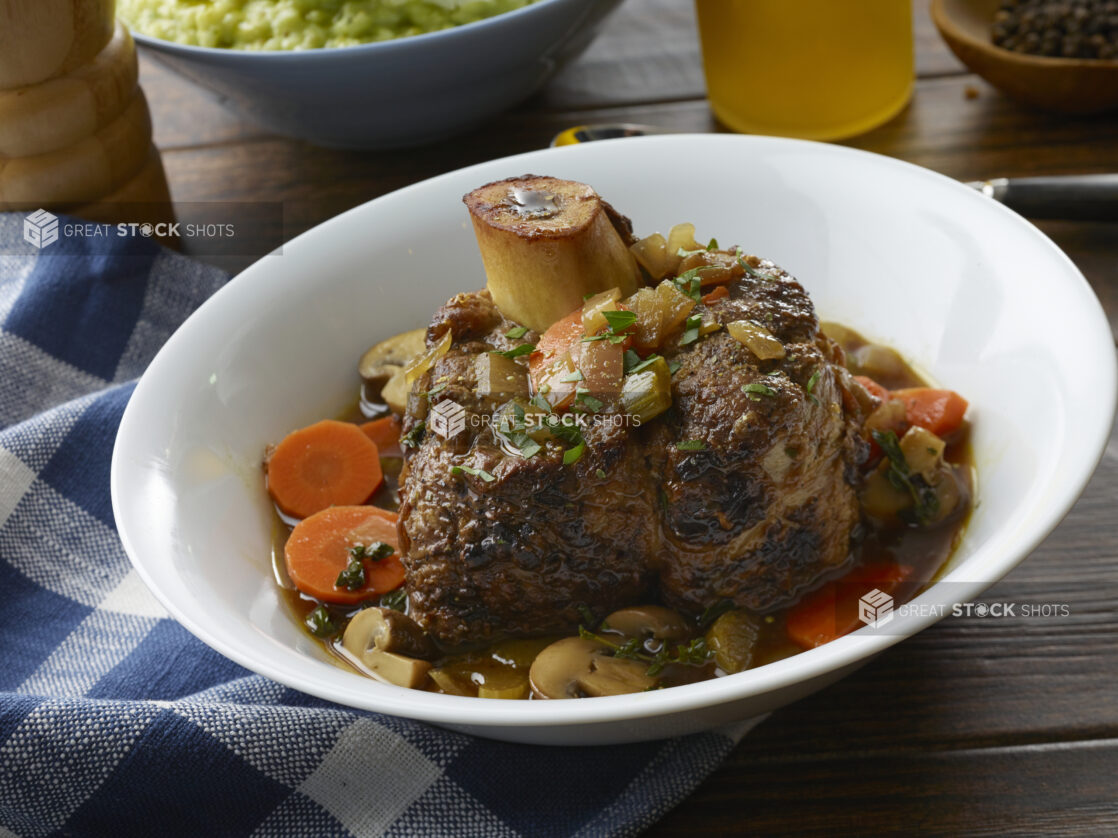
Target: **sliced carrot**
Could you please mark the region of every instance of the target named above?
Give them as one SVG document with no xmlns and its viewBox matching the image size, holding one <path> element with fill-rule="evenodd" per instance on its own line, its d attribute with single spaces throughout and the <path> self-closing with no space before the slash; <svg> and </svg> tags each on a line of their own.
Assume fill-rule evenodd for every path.
<svg viewBox="0 0 1118 838">
<path fill-rule="evenodd" d="M 581 338 L 583 337 L 582 308 L 579 307 L 564 318 L 552 324 L 540 338 L 529 358 L 529 369 L 534 381 L 556 360 L 569 350 L 572 354 L 572 360 L 577 364 L 579 359 L 577 354 L 581 347 Z"/>
<path fill-rule="evenodd" d="M 724 285 L 720 285 L 716 287 L 709 293 L 701 297 L 701 301 L 703 304 L 708 305 L 720 299 L 729 297 L 729 289 Z"/>
<path fill-rule="evenodd" d="M 359 545 L 369 547 L 378 541 L 398 547 L 395 513 L 370 506 L 335 506 L 316 513 L 300 522 L 291 533 L 285 548 L 285 562 L 289 577 L 299 590 L 322 601 L 341 604 L 353 604 L 399 587 L 404 582 L 404 568 L 398 556 L 394 554 L 378 561 L 364 560 L 366 581 L 363 587 L 353 590 L 335 585 L 339 576 L 350 564 L 351 549 Z"/>
<path fill-rule="evenodd" d="M 331 420 L 325 420 L 289 434 L 277 445 L 267 463 L 268 489 L 273 499 L 283 512 L 296 518 L 305 518 L 329 506 L 358 504 L 368 499 L 381 483 L 383 478 L 377 447 L 356 424 Z"/>
<path fill-rule="evenodd" d="M 863 624 L 858 615 L 858 603 L 860 598 L 876 588 L 890 595 L 912 572 L 911 568 L 893 564 L 859 566 L 841 579 L 833 581 L 803 598 L 789 613 L 786 619 L 786 629 L 789 639 L 807 650 L 825 644 L 858 628 Z"/>
<path fill-rule="evenodd" d="M 941 437 L 946 437 L 958 429 L 961 425 L 968 406 L 967 401 L 953 391 L 928 388 L 912 388 L 893 391 L 892 397 L 903 401 L 905 405 L 906 420 L 911 424 L 920 426 Z"/>
<path fill-rule="evenodd" d="M 871 395 L 883 402 L 889 401 L 890 397 L 889 390 L 867 376 L 854 376 L 855 380 L 859 382 Z"/>
<path fill-rule="evenodd" d="M 401 423 L 395 413 L 385 417 L 362 424 L 360 428 L 377 446 L 380 456 L 397 457 L 402 457 L 402 450 L 400 444 L 400 438 L 402 431 Z"/>
</svg>

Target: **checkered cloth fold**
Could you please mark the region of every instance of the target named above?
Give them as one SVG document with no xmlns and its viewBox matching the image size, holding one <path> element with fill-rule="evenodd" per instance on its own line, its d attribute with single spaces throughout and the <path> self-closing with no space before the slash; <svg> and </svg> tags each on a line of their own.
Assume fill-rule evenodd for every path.
<svg viewBox="0 0 1118 838">
<path fill-rule="evenodd" d="M 109 468 L 115 433 L 135 380 L 173 330 L 227 279 L 223 274 L 141 239 L 61 239 L 39 249 L 23 242 L 24 216 L 0 213 L 0 836 L 332 836 L 520 836 L 626 835 L 641 831 L 688 794 L 744 734 L 749 724 L 681 739 L 616 747 L 558 748 L 522 746 L 474 738 L 420 723 L 332 705 L 251 673 L 210 650 L 169 617 L 132 570 L 116 535 L 109 497 Z"/>
</svg>

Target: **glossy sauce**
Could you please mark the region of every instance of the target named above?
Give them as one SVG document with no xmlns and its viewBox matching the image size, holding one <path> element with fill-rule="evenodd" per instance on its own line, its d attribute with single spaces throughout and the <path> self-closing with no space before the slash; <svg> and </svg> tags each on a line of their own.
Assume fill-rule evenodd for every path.
<svg viewBox="0 0 1118 838">
<path fill-rule="evenodd" d="M 963 508 L 944 522 L 928 528 L 906 527 L 885 529 L 865 522 L 866 533 L 849 563 L 834 573 L 819 578 L 811 591 L 862 568 L 877 565 L 904 565 L 913 571 L 892 593 L 897 606 L 909 601 L 935 581 L 944 570 L 964 530 L 974 495 L 974 476 L 967 423 L 948 443 L 944 459 L 957 466 L 964 497 Z M 448 675 L 443 681 L 452 687 L 444 690 L 431 681 L 428 690 L 473 696 L 486 689 L 515 691 L 513 685 L 526 683 L 527 670 L 536 654 L 559 636 L 505 640 L 486 647 L 444 656 L 433 664 Z M 870 343 L 856 333 L 834 324 L 823 329 L 847 351 L 849 367 L 857 374 L 876 373 L 872 376 L 890 390 L 929 384 L 888 349 Z M 294 618 L 308 631 L 306 619 L 320 603 L 296 590 L 286 575 L 283 551 L 292 524 L 276 511 L 273 529 L 273 562 L 277 583 Z M 791 606 L 760 616 L 760 630 L 750 669 L 794 655 L 804 649 L 787 638 L 786 620 Z M 398 488 L 403 459 L 396 457 L 382 457 L 385 482 L 371 500 L 374 505 L 394 511 L 399 507 Z M 659 675 L 662 686 L 675 686 L 726 674 L 709 661 L 699 666 L 671 664 Z M 334 639 L 320 641 L 338 665 L 374 677 L 341 647 L 341 632 Z M 362 401 L 337 418 L 358 423 L 381 410 Z M 327 606 L 341 627 L 361 606 L 332 606 Z M 864 355 L 871 363 L 876 355 L 895 365 L 889 369 L 867 369 L 858 362 Z M 704 634 L 696 624 L 694 637 Z"/>
</svg>

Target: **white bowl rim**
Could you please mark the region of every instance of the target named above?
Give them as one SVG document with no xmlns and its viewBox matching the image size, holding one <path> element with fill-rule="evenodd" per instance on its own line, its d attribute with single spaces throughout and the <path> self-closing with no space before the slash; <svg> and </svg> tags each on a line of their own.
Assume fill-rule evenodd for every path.
<svg viewBox="0 0 1118 838">
<path fill-rule="evenodd" d="M 207 645 L 245 668 L 292 688 L 342 705 L 445 725 L 500 728 L 576 726 L 640 720 L 721 705 L 817 679 L 870 658 L 942 619 L 929 608 L 912 609 L 894 618 L 891 633 L 879 634 L 865 627 L 822 646 L 737 674 L 652 692 L 569 701 L 498 701 L 411 690 L 380 684 L 370 692 L 368 679 L 354 675 L 352 687 L 334 685 L 328 690 L 295 669 L 248 655 L 178 606 L 172 594 L 159 588 L 143 563 L 120 517 L 125 470 L 122 441 L 127 438 L 145 393 L 166 359 L 223 299 L 232 283 L 266 281 L 269 261 L 265 258 L 249 267 L 211 297 L 171 336 L 139 381 L 122 418 L 112 458 L 111 496 L 121 541 L 137 573 L 174 618 Z M 612 139 L 594 143 L 692 144 L 734 144 L 743 146 L 809 146 L 841 158 L 874 158 L 878 164 L 955 189 L 961 200 L 987 202 L 988 209 L 1009 215 L 1069 269 L 1067 279 L 1074 282 L 1095 319 L 1095 330 L 1079 337 L 1105 342 L 1110 350 L 1100 358 L 1098 404 L 1103 408 L 1083 430 L 1079 474 L 1068 480 L 1047 510 L 1003 539 L 1010 543 L 980 546 L 967 560 L 983 568 L 982 579 L 958 579 L 952 570 L 911 602 L 939 606 L 946 611 L 977 596 L 1026 558 L 1057 526 L 1083 492 L 1105 450 L 1118 404 L 1118 369 L 1109 322 L 1091 287 L 1075 265 L 1044 233 L 1016 213 L 958 181 L 915 164 L 850 147 L 787 138 L 717 134 L 674 134 Z M 313 246 L 312 240 L 322 228 L 404 192 L 500 164 L 512 171 L 527 171 L 536 166 L 540 156 L 579 155 L 590 143 L 527 152 L 472 165 L 412 184 L 341 213 L 292 239 L 284 248 Z M 294 651 L 283 660 L 307 660 Z M 941 583 L 951 582 L 949 597 Z"/>
<path fill-rule="evenodd" d="M 145 34 L 128 25 L 130 33 L 137 43 L 153 49 L 200 57 L 253 56 L 244 60 L 305 61 L 314 57 L 335 57 L 341 52 L 355 57 L 374 49 L 380 53 L 406 49 L 413 45 L 429 44 L 464 32 L 471 33 L 498 20 L 502 21 L 525 15 L 538 8 L 569 2 L 571 0 L 536 0 L 528 5 L 478 20 L 444 29 L 385 40 L 345 46 L 319 47 L 306 49 L 260 50 L 199 46 L 172 41 Z"/>
</svg>

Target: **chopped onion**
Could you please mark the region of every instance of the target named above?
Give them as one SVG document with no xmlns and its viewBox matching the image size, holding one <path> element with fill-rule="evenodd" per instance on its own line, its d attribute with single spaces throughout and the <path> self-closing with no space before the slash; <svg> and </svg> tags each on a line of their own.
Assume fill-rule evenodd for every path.
<svg viewBox="0 0 1118 838">
<path fill-rule="evenodd" d="M 700 245 L 695 239 L 695 226 L 689 222 L 673 226 L 669 234 L 667 242 L 668 252 L 677 256 L 680 250 L 685 251 L 705 250 L 704 246 Z"/>
<path fill-rule="evenodd" d="M 431 368 L 437 359 L 446 354 L 453 342 L 452 330 L 448 329 L 437 343 L 421 355 L 411 361 L 404 370 L 406 383 L 409 387 L 419 378 Z"/>
<path fill-rule="evenodd" d="M 630 250 L 638 262 L 654 280 L 660 280 L 671 272 L 678 260 L 674 255 L 669 256 L 668 243 L 664 236 L 657 232 L 631 245 Z"/>
<path fill-rule="evenodd" d="M 727 330 L 732 337 L 747 347 L 760 360 L 780 359 L 786 356 L 784 345 L 766 329 L 758 324 L 747 320 L 732 321 L 727 326 Z"/>
<path fill-rule="evenodd" d="M 615 309 L 617 303 L 620 297 L 620 289 L 616 287 L 596 294 L 584 302 L 582 315 L 583 331 L 585 335 L 595 335 L 608 324 L 602 312 Z"/>
</svg>

